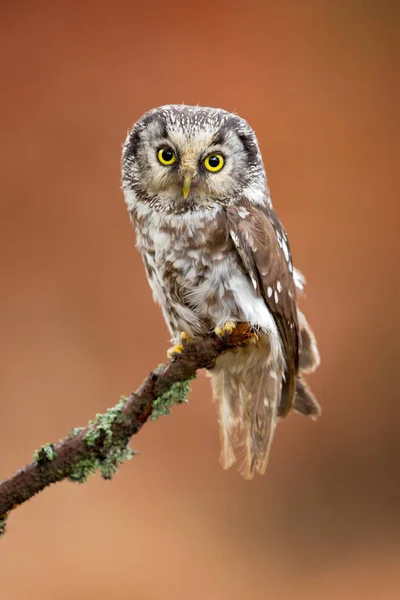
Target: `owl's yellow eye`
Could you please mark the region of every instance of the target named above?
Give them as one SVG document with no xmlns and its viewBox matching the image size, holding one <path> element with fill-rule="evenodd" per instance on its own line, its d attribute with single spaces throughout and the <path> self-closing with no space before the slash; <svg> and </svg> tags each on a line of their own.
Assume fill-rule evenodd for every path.
<svg viewBox="0 0 400 600">
<path fill-rule="evenodd" d="M 171 148 L 165 147 L 159 150 L 157 155 L 160 163 L 167 166 L 172 165 L 176 160 L 176 156 L 174 152 Z"/>
<path fill-rule="evenodd" d="M 217 172 L 221 170 L 223 168 L 224 164 L 224 159 L 222 155 L 222 154 L 217 153 L 209 155 L 205 158 L 204 163 L 205 166 L 208 171 L 213 172 Z"/>
</svg>

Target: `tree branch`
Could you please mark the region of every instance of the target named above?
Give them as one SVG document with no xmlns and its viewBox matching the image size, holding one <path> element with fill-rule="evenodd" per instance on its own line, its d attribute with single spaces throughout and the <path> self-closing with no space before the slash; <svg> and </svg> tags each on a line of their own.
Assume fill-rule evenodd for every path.
<svg viewBox="0 0 400 600">
<path fill-rule="evenodd" d="M 0 482 L 0 536 L 5 530 L 5 523 L 9 512 L 50 485 L 65 479 L 81 483 L 98 469 L 105 479 L 110 479 L 122 462 L 133 455 L 128 446 L 131 437 L 138 433 L 153 412 L 153 417 L 168 413 L 170 404 L 186 401 L 189 380 L 195 376 L 197 370 L 203 368 L 212 368 L 218 355 L 229 349 L 248 344 L 254 334 L 245 323 L 240 323 L 227 340 L 222 340 L 214 335 L 203 338 L 196 338 L 190 342 L 178 357 L 150 373 L 138 389 L 127 398 L 123 397 L 118 404 L 105 413 L 99 415 L 84 428 L 75 428 L 65 438 L 54 444 L 45 445 L 35 452 L 33 461 L 18 471 L 10 478 Z"/>
</svg>

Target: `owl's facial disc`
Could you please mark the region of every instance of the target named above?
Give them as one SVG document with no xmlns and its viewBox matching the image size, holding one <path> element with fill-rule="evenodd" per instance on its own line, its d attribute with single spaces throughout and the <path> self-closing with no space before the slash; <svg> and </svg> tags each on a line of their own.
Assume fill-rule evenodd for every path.
<svg viewBox="0 0 400 600">
<path fill-rule="evenodd" d="M 207 209 L 215 204 L 228 205 L 234 201 L 248 184 L 258 178 L 261 186 L 266 184 L 256 139 L 246 122 L 236 116 L 217 109 L 168 105 L 145 114 L 133 128 L 124 147 L 123 168 L 124 187 L 133 206 L 134 199 L 149 203 L 158 210 L 180 213 L 189 210 Z"/>
</svg>

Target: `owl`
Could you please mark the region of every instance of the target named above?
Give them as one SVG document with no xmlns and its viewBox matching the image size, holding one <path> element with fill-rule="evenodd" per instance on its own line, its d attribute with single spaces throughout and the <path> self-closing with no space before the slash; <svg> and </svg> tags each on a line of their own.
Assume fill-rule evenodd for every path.
<svg viewBox="0 0 400 600">
<path fill-rule="evenodd" d="M 252 344 L 222 353 L 210 371 L 213 394 L 217 406 L 221 441 L 221 464 L 226 469 L 238 460 L 240 473 L 246 478 L 265 471 L 277 421 L 294 409 L 313 418 L 320 414 L 320 407 L 304 381 L 304 374 L 313 371 L 319 365 L 319 355 L 315 338 L 304 316 L 296 305 L 296 288 L 303 289 L 304 280 L 300 272 L 294 268 L 287 234 L 272 205 L 265 172 L 256 135 L 245 120 L 221 109 L 181 105 L 166 105 L 147 112 L 131 129 L 123 146 L 122 161 L 122 187 L 154 299 L 160 306 L 174 342 L 168 356 L 176 356 L 194 336 L 213 334 L 226 338 L 239 323 L 247 323 L 253 332 Z"/>
</svg>

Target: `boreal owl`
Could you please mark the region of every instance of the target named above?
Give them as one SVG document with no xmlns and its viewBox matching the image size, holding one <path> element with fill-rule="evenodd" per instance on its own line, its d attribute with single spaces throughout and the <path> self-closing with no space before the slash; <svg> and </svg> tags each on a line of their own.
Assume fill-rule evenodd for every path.
<svg viewBox="0 0 400 600">
<path fill-rule="evenodd" d="M 221 463 L 226 469 L 239 459 L 241 472 L 246 479 L 265 471 L 277 419 L 287 414 L 291 407 L 314 418 L 320 414 L 319 405 L 304 382 L 303 373 L 314 371 L 320 360 L 314 335 L 296 304 L 296 288 L 303 288 L 302 274 L 294 268 L 287 235 L 273 208 L 258 143 L 254 132 L 245 120 L 224 110 L 182 105 L 166 105 L 148 112 L 131 128 L 123 148 L 122 163 L 122 186 L 154 298 L 160 304 L 175 345 L 169 354 L 175 356 L 192 337 L 213 332 L 222 337 L 230 334 L 237 323 L 247 323 L 254 331 L 254 343 L 221 354 L 210 372 L 214 397 L 217 403 L 221 438 Z"/>
</svg>

